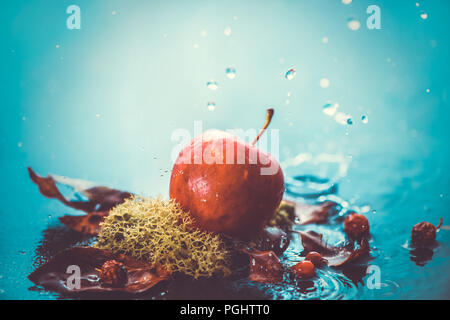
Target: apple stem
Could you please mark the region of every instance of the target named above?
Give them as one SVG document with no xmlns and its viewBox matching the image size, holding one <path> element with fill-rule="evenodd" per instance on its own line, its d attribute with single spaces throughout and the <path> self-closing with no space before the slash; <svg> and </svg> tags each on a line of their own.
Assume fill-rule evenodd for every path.
<svg viewBox="0 0 450 320">
<path fill-rule="evenodd" d="M 268 108 L 266 114 L 266 119 L 264 125 L 257 136 L 256 137 L 251 144 L 251 145 L 255 145 L 259 139 L 265 131 L 269 125 L 274 114 L 274 109 L 270 108 Z"/>
</svg>

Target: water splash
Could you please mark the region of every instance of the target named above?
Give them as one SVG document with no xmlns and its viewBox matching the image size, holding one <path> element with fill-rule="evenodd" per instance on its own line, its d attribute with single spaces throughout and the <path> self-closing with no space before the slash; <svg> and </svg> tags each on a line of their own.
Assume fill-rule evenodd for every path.
<svg viewBox="0 0 450 320">
<path fill-rule="evenodd" d="M 306 175 L 330 179 L 328 181 L 334 183 L 347 175 L 348 169 L 352 159 L 341 154 L 333 154 L 323 153 L 316 155 L 309 153 L 299 153 L 297 156 L 289 158 L 282 162 L 281 165 L 287 176 Z"/>
<path fill-rule="evenodd" d="M 352 281 L 343 275 L 331 271 L 317 270 L 317 276 L 307 280 L 297 279 L 293 277 L 286 277 L 282 283 L 278 284 L 264 284 L 243 280 L 235 286 L 239 288 L 254 287 L 263 292 L 264 295 L 274 300 L 335 300 L 352 299 L 356 297 L 358 293 L 358 289 L 352 282 Z"/>
<path fill-rule="evenodd" d="M 285 178 L 286 192 L 292 195 L 301 197 L 306 198 L 317 198 L 323 195 L 327 195 L 336 193 L 338 187 L 337 183 L 331 181 L 327 178 L 320 178 L 315 176 L 309 175 L 302 175 L 291 177 L 289 176 Z"/>
</svg>

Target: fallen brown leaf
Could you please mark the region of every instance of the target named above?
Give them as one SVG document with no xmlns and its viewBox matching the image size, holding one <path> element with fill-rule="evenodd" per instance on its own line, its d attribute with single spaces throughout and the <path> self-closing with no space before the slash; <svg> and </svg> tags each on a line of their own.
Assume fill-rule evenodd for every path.
<svg viewBox="0 0 450 320">
<path fill-rule="evenodd" d="M 267 283 L 280 283 L 283 279 L 284 269 L 279 259 L 276 254 L 272 251 L 268 251 L 248 250 L 242 250 L 249 255 L 250 261 L 250 272 L 249 279 L 252 281 Z"/>
<path fill-rule="evenodd" d="M 286 206 L 290 207 L 295 216 L 299 219 L 299 224 L 304 225 L 316 223 L 323 223 L 327 222 L 329 218 L 333 215 L 338 212 L 339 204 L 332 201 L 327 201 L 316 204 L 311 204 L 296 202 L 288 200 L 283 200 L 283 202 Z"/>
<path fill-rule="evenodd" d="M 161 267 L 154 267 L 122 254 L 114 254 L 108 251 L 92 247 L 75 247 L 65 250 L 57 254 L 52 258 L 48 262 L 31 273 L 28 278 L 37 285 L 49 290 L 57 292 L 73 294 L 87 292 L 113 292 L 134 294 L 143 293 L 162 281 L 171 279 L 171 275 L 168 271 Z M 124 287 L 114 287 L 103 284 L 99 276 L 98 270 L 107 260 L 115 260 L 124 264 L 128 271 L 128 280 Z M 73 276 L 73 271 L 68 272 L 69 266 L 78 266 L 80 269 L 80 288 L 75 288 L 71 285 L 72 281 L 69 277 Z"/>
<path fill-rule="evenodd" d="M 82 180 L 66 178 L 54 175 L 49 175 L 45 177 L 38 176 L 29 166 L 28 170 L 31 180 L 37 185 L 42 195 L 46 197 L 59 200 L 66 205 L 72 208 L 84 211 L 88 215 L 80 216 L 64 216 L 59 218 L 60 221 L 71 229 L 90 235 L 97 235 L 100 229 L 99 224 L 113 207 L 121 203 L 126 199 L 132 196 L 131 193 L 105 187 L 101 186 L 92 186 L 92 183 Z M 85 197 L 88 200 L 69 200 L 63 195 L 57 185 L 57 183 L 72 189 L 77 198 Z"/>
<path fill-rule="evenodd" d="M 328 261 L 328 265 L 332 267 L 339 267 L 349 263 L 353 262 L 362 257 L 368 256 L 370 252 L 370 247 L 367 239 L 362 239 L 359 249 L 354 249 L 346 247 L 338 247 L 327 244 L 323 239 L 322 235 L 317 233 L 313 231 L 308 231 L 306 232 L 298 232 L 301 237 L 303 246 L 305 251 L 308 252 L 315 251 L 319 253 Z"/>
</svg>

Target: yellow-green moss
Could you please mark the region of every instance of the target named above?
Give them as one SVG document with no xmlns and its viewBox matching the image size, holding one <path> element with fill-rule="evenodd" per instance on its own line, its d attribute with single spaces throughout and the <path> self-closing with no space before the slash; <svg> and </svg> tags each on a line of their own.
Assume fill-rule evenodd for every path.
<svg viewBox="0 0 450 320">
<path fill-rule="evenodd" d="M 283 229 L 290 229 L 294 223 L 295 219 L 295 208 L 294 204 L 290 203 L 291 202 L 282 201 L 279 207 L 276 211 L 274 215 L 271 219 L 268 224 L 270 226 L 276 227 L 280 227 Z"/>
<path fill-rule="evenodd" d="M 217 235 L 199 230 L 193 226 L 193 220 L 190 215 L 185 213 L 174 201 L 141 197 L 133 197 L 112 209 L 101 225 L 101 230 L 96 247 L 128 255 L 151 264 L 164 266 L 173 272 L 181 272 L 196 278 L 217 275 L 227 276 L 231 273 L 229 268 L 228 259 L 229 253 L 223 240 Z"/>
</svg>

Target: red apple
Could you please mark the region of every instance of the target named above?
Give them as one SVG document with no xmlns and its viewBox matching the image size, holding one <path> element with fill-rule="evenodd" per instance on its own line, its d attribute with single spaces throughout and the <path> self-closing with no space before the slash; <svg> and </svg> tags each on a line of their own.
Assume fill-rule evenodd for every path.
<svg viewBox="0 0 450 320">
<path fill-rule="evenodd" d="M 173 168 L 170 184 L 170 197 L 178 202 L 182 208 L 193 216 L 198 226 L 205 230 L 225 234 L 242 239 L 250 239 L 256 236 L 263 228 L 274 213 L 281 201 L 284 191 L 284 179 L 280 165 L 271 155 L 258 149 L 254 145 L 269 124 L 274 111 L 269 108 L 265 125 L 252 144 L 248 144 L 227 132 L 214 130 L 208 131 L 192 140 L 180 153 Z"/>
</svg>

